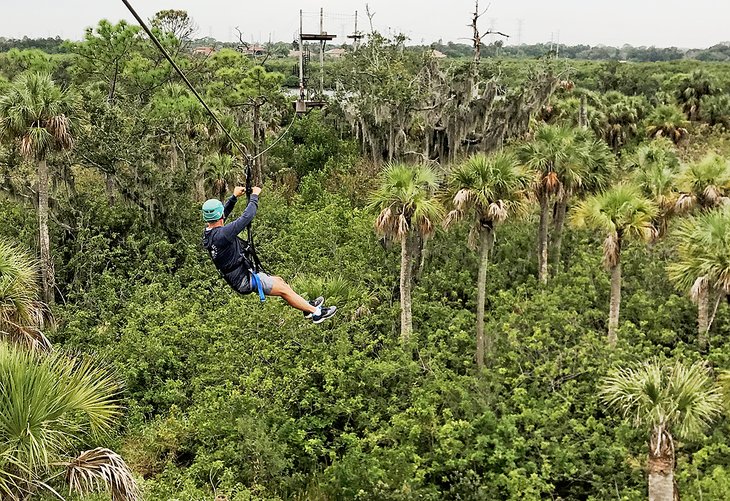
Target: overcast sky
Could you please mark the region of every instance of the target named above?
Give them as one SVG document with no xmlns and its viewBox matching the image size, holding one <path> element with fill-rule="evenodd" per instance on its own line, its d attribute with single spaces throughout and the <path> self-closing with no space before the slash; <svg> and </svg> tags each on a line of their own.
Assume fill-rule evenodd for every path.
<svg viewBox="0 0 730 501">
<path fill-rule="evenodd" d="M 513 36 L 508 43 L 530 43 L 557 40 L 564 44 L 647 45 L 704 48 L 730 39 L 730 0 L 551 0 L 493 0 L 481 23 L 482 30 L 492 27 Z M 353 30 L 355 9 L 359 11 L 360 27 L 369 30 L 369 24 L 365 14 L 365 1 L 355 0 L 298 1 L 292 0 L 131 0 L 143 18 L 151 18 L 159 9 L 186 9 L 199 25 L 199 34 L 227 41 L 234 39 L 237 25 L 247 40 L 267 41 L 270 34 L 274 40 L 292 40 L 298 29 L 298 9 L 305 10 L 305 31 L 319 31 L 319 7 L 325 8 L 324 30 L 339 35 Z M 102 17 L 111 20 L 132 19 L 120 0 L 1 0 L 0 36 L 11 38 L 61 35 L 65 38 L 80 39 L 86 26 L 95 25 Z M 474 0 L 369 0 L 375 28 L 384 33 L 393 31 L 406 33 L 414 43 L 429 42 L 441 39 L 457 41 L 470 35 L 468 24 Z M 482 7 L 488 5 L 487 0 L 481 0 Z M 340 37 L 334 41 L 340 43 L 346 41 Z"/>
</svg>

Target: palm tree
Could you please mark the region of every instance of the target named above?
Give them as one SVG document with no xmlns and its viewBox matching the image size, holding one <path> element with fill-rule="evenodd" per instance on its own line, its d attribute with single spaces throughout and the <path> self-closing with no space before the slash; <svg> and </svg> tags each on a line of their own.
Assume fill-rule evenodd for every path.
<svg viewBox="0 0 730 501">
<path fill-rule="evenodd" d="M 637 186 L 641 188 L 644 195 L 655 202 L 659 210 L 655 225 L 658 237 L 665 236 L 669 221 L 676 213 L 679 191 L 678 184 L 679 162 L 673 150 L 672 143 L 666 140 L 657 140 L 641 146 L 629 161 L 628 165 L 633 171 L 633 178 Z"/>
<path fill-rule="evenodd" d="M 616 91 L 608 91 L 604 97 L 604 107 L 601 112 L 591 123 L 595 133 L 604 139 L 616 154 L 637 135 L 639 122 L 643 117 L 643 104 L 638 98 L 628 97 Z"/>
<path fill-rule="evenodd" d="M 543 125 L 536 131 L 533 140 L 520 147 L 518 151 L 518 157 L 523 164 L 535 174 L 535 193 L 540 205 L 540 218 L 538 230 L 538 278 L 543 283 L 547 283 L 548 275 L 548 223 L 550 203 L 555 197 L 562 199 L 582 184 L 585 173 L 585 164 L 576 150 L 575 133 L 571 128 L 559 126 Z"/>
<path fill-rule="evenodd" d="M 675 96 L 687 117 L 691 121 L 697 121 L 701 113 L 701 105 L 703 97 L 714 95 L 719 91 L 713 78 L 703 70 L 697 70 L 688 75 L 685 75 L 680 79 L 676 89 Z"/>
<path fill-rule="evenodd" d="M 673 105 L 660 105 L 651 113 L 647 119 L 647 133 L 650 138 L 656 138 L 665 137 L 671 140 L 675 144 L 679 144 L 687 137 L 689 133 L 686 127 L 688 123 L 681 111 Z"/>
<path fill-rule="evenodd" d="M 656 139 L 650 142 L 642 144 L 631 156 L 627 158 L 626 164 L 629 169 L 635 171 L 645 170 L 659 165 L 668 167 L 672 172 L 678 172 L 680 165 L 675 146 L 669 139 L 664 138 L 662 139 Z"/>
<path fill-rule="evenodd" d="M 53 263 L 50 252 L 50 240 L 48 227 L 49 173 L 46 159 L 49 152 L 69 149 L 74 145 L 72 120 L 78 113 L 78 104 L 72 95 L 60 89 L 47 74 L 30 73 L 19 76 L 7 92 L 0 99 L 0 139 L 16 143 L 24 156 L 35 161 L 37 165 L 38 187 L 38 217 L 42 283 L 45 303 L 53 303 L 54 289 Z"/>
<path fill-rule="evenodd" d="M 730 163 L 727 159 L 716 153 L 709 153 L 700 161 L 686 165 L 681 173 L 679 182 L 682 192 L 677 202 L 678 210 L 685 212 L 698 207 L 702 209 L 712 209 L 728 203 L 728 196 L 730 192 Z"/>
<path fill-rule="evenodd" d="M 719 210 L 706 212 L 681 221 L 675 233 L 678 257 L 676 261 L 668 266 L 668 273 L 671 280 L 680 288 L 691 293 L 691 297 L 698 307 L 698 339 L 701 349 L 706 349 L 708 334 L 714 320 L 720 301 L 730 293 L 730 206 Z"/>
<path fill-rule="evenodd" d="M 449 181 L 449 198 L 454 208 L 447 216 L 446 222 L 447 226 L 466 217 L 472 220 L 470 241 L 479 241 L 479 267 L 477 283 L 477 319 L 476 360 L 479 370 L 484 367 L 485 351 L 491 351 L 491 339 L 487 342 L 484 331 L 485 302 L 487 270 L 490 254 L 494 244 L 496 226 L 515 214 L 524 211 L 530 183 L 530 174 L 520 166 L 515 156 L 511 153 L 502 152 L 489 156 L 482 154 L 475 155 L 459 166 L 451 173 Z"/>
<path fill-rule="evenodd" d="M 180 168 L 181 151 L 183 154 L 182 159 L 186 158 L 184 153 L 185 149 L 193 153 L 193 161 L 208 152 L 211 129 L 209 119 L 203 107 L 184 85 L 176 83 L 170 83 L 161 88 L 150 101 L 148 116 L 154 118 L 154 123 L 158 130 L 160 139 L 157 143 L 160 160 L 164 159 L 169 165 L 169 169 L 173 172 Z"/>
<path fill-rule="evenodd" d="M 730 127 L 730 97 L 726 94 L 718 94 L 720 95 L 704 96 L 701 101 L 701 113 L 700 118 L 711 126 L 720 125 L 724 126 L 726 129 Z"/>
<path fill-rule="evenodd" d="M 621 253 L 624 243 L 629 239 L 649 241 L 657 235 L 652 223 L 658 211 L 654 203 L 643 196 L 637 187 L 626 184 L 619 184 L 602 194 L 588 198 L 577 205 L 571 215 L 571 223 L 577 228 L 585 228 L 605 232 L 603 259 L 603 263 L 611 273 L 611 293 L 608 334 L 610 346 L 616 345 L 621 297 Z"/>
<path fill-rule="evenodd" d="M 602 105 L 600 95 L 586 89 L 581 88 L 577 88 L 570 92 L 569 97 L 558 99 L 548 108 L 550 115 L 546 121 L 572 127 L 585 128 L 589 128 L 591 124 L 600 114 L 599 110 Z"/>
<path fill-rule="evenodd" d="M 120 408 L 116 400 L 118 390 L 112 375 L 87 361 L 79 361 L 57 352 L 48 355 L 12 346 L 0 340 L 0 387 L 5 389 L 0 404 L 0 496 L 4 499 L 24 500 L 39 490 L 51 490 L 56 478 L 65 471 L 70 488 L 82 494 L 106 484 L 111 488 L 114 500 L 139 500 L 137 488 L 128 467 L 118 455 L 106 449 L 87 450 L 73 458 L 75 445 L 88 436 L 100 438 L 112 428 L 119 416 Z"/>
<path fill-rule="evenodd" d="M 416 233 L 425 236 L 433 233 L 436 224 L 443 214 L 443 209 L 435 197 L 440 177 L 434 168 L 427 165 L 388 164 L 380 176 L 380 186 L 371 196 L 370 208 L 379 211 L 374 225 L 378 234 L 401 241 L 400 297 L 401 303 L 401 336 L 403 341 L 407 341 L 412 333 L 412 314 L 411 295 L 413 246 Z"/>
<path fill-rule="evenodd" d="M 230 155 L 216 153 L 208 158 L 207 164 L 201 174 L 208 190 L 223 201 L 230 187 L 235 184 L 235 179 L 236 169 L 234 157 Z"/>
<path fill-rule="evenodd" d="M 576 160 L 583 169 L 582 176 L 568 176 L 564 191 L 557 197 L 554 213 L 554 227 L 551 253 L 553 260 L 553 272 L 557 274 L 560 269 L 563 232 L 566 216 L 571 199 L 576 195 L 589 195 L 603 191 L 608 186 L 615 169 L 616 158 L 604 141 L 598 140 L 592 132 L 586 129 L 579 129 L 574 132 L 575 147 L 573 151 Z"/>
<path fill-rule="evenodd" d="M 647 431 L 649 435 L 648 472 L 649 501 L 673 501 L 678 498 L 674 476 L 676 444 L 675 437 L 688 440 L 700 436 L 719 414 L 722 408 L 722 394 L 718 386 L 713 383 L 708 373 L 708 368 L 701 362 L 688 367 L 677 361 L 671 366 L 662 365 L 657 359 L 634 367 L 618 370 L 605 379 L 600 391 L 603 400 L 621 413 L 624 419 L 630 419 L 633 426 Z"/>
<path fill-rule="evenodd" d="M 49 349 L 51 344 L 42 332 L 43 325 L 51 319 L 49 309 L 38 299 L 38 278 L 37 263 L 18 248 L 5 241 L 0 239 L 0 336 L 9 340 L 27 345 L 34 348 Z"/>
</svg>

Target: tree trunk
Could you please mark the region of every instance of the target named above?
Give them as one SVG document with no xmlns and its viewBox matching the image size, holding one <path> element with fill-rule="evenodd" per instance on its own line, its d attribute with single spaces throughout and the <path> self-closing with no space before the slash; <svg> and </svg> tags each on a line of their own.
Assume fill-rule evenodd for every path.
<svg viewBox="0 0 730 501">
<path fill-rule="evenodd" d="M 546 284 L 548 279 L 548 269 L 547 265 L 548 261 L 548 225 L 549 197 L 545 194 L 540 195 L 540 215 L 538 241 L 538 277 L 541 283 Z"/>
<path fill-rule="evenodd" d="M 412 279 L 411 256 L 411 236 L 409 232 L 402 238 L 401 245 L 400 296 L 401 308 L 401 340 L 406 343 L 409 340 L 412 333 L 411 286 Z"/>
<path fill-rule="evenodd" d="M 417 272 L 417 276 L 419 277 L 419 281 L 423 273 L 425 268 L 426 263 L 429 258 L 429 248 L 430 250 L 429 241 L 429 237 L 423 237 L 422 244 L 422 248 L 420 254 L 420 260 Z"/>
<path fill-rule="evenodd" d="M 107 100 L 108 104 L 112 103 L 114 98 L 119 70 L 119 63 L 118 59 L 115 63 L 115 68 L 112 79 L 111 79 L 109 91 Z"/>
<path fill-rule="evenodd" d="M 411 258 L 413 262 L 412 267 L 413 272 L 412 281 L 414 284 L 419 282 L 425 268 L 425 264 L 428 257 L 428 243 L 429 237 L 417 234 L 413 238 Z"/>
<path fill-rule="evenodd" d="M 719 305 L 722 299 L 724 299 L 726 295 L 723 291 L 716 291 L 717 297 L 715 298 L 714 305 L 710 314 L 707 327 L 708 340 L 709 342 L 709 333 L 715 320 Z"/>
<path fill-rule="evenodd" d="M 394 128 L 392 123 L 389 124 L 388 147 L 388 162 L 392 162 L 394 158 L 395 141 L 394 138 Z"/>
<path fill-rule="evenodd" d="M 587 99 L 585 95 L 582 95 L 580 101 L 579 118 L 578 116 L 579 127 L 584 128 L 588 128 L 587 105 Z"/>
<path fill-rule="evenodd" d="M 105 189 L 108 200 L 110 206 L 114 206 L 116 201 L 115 193 L 114 188 L 114 182 L 113 178 L 111 174 L 107 174 L 105 178 Z"/>
<path fill-rule="evenodd" d="M 369 141 L 370 141 L 371 154 L 373 159 L 374 166 L 380 166 L 382 162 L 382 151 L 379 151 L 377 139 L 370 137 Z"/>
<path fill-rule="evenodd" d="M 617 344 L 617 332 L 619 320 L 621 297 L 621 264 L 619 259 L 617 265 L 611 268 L 611 284 L 610 307 L 609 317 L 608 336 L 610 346 L 613 347 Z"/>
<path fill-rule="evenodd" d="M 674 501 L 675 497 L 674 475 L 672 470 L 667 471 L 659 470 L 651 463 L 656 463 L 657 459 L 650 459 L 649 466 L 650 469 L 648 482 L 649 494 L 649 501 Z"/>
<path fill-rule="evenodd" d="M 485 351 L 491 351 L 491 338 L 488 343 L 485 337 L 484 321 L 485 317 L 486 283 L 486 279 L 490 253 L 493 246 L 494 238 L 494 232 L 492 227 L 487 228 L 481 228 L 480 235 L 480 256 L 477 286 L 477 325 L 476 348 L 476 358 L 477 366 L 479 370 L 483 369 L 485 365 Z"/>
<path fill-rule="evenodd" d="M 38 207 L 39 239 L 41 270 L 42 289 L 44 302 L 49 305 L 54 303 L 54 279 L 53 264 L 50 252 L 50 241 L 48 225 L 49 197 L 49 178 L 47 162 L 44 160 L 39 160 L 37 165 L 38 173 Z"/>
<path fill-rule="evenodd" d="M 553 255 L 553 275 L 559 274 L 561 261 L 561 251 L 562 241 L 565 219 L 567 211 L 567 200 L 563 201 L 557 201 L 554 224 L 553 247 L 552 251 Z"/>
<path fill-rule="evenodd" d="M 709 287 L 706 279 L 703 281 L 699 288 L 697 297 L 698 313 L 698 342 L 700 350 L 705 350 L 707 346 L 709 326 Z"/>
<path fill-rule="evenodd" d="M 655 431 L 650 444 L 648 463 L 648 481 L 649 501 L 674 501 L 679 498 L 674 479 L 674 470 L 675 462 L 673 441 L 671 437 L 668 433 L 662 433 L 659 437 Z"/>
<path fill-rule="evenodd" d="M 481 14 L 479 13 L 478 0 L 475 0 L 475 10 L 472 21 L 471 26 L 473 30 L 473 40 L 474 54 L 470 78 L 470 90 L 471 98 L 474 99 L 478 97 L 479 68 L 481 56 L 481 38 L 478 27 L 478 21 Z"/>
<path fill-rule="evenodd" d="M 171 139 L 170 152 L 169 159 L 170 157 L 170 170 L 173 172 L 177 171 L 179 155 L 178 157 L 178 149 L 177 144 L 173 136 Z"/>
</svg>

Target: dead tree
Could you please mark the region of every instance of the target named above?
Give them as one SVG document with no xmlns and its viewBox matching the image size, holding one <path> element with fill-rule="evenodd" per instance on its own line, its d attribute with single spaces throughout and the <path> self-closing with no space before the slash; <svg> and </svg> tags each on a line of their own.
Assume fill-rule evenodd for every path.
<svg viewBox="0 0 730 501">
<path fill-rule="evenodd" d="M 479 94 L 478 88 L 479 74 L 479 69 L 481 58 L 482 36 L 487 35 L 494 34 L 509 38 L 509 35 L 498 31 L 489 30 L 482 35 L 479 30 L 478 24 L 479 20 L 488 10 L 491 4 L 490 4 L 481 12 L 479 12 L 479 0 L 475 0 L 475 8 L 470 26 L 474 32 L 471 40 L 473 44 L 474 53 L 471 78 L 472 98 L 477 98 Z"/>
</svg>

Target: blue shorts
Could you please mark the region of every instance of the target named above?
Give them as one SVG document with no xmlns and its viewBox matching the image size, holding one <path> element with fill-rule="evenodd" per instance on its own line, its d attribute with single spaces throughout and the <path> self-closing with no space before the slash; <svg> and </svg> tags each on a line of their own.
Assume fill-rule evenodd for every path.
<svg viewBox="0 0 730 501">
<path fill-rule="evenodd" d="M 240 285 L 236 290 L 241 294 L 249 294 L 257 291 L 254 283 L 251 279 L 250 274 L 247 274 L 242 281 Z M 264 294 L 270 295 L 274 285 L 274 281 L 273 277 L 265 273 L 262 272 L 257 274 L 261 281 Z"/>
</svg>

